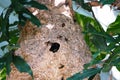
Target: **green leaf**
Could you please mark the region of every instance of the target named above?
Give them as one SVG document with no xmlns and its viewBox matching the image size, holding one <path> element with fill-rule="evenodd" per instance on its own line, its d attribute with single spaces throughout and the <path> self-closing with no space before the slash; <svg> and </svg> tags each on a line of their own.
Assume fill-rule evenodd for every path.
<svg viewBox="0 0 120 80">
<path fill-rule="evenodd" d="M 0 69 L 0 80 L 6 80 L 6 69 L 4 67 L 1 71 Z"/>
<path fill-rule="evenodd" d="M 48 10 L 48 9 L 45 5 L 41 4 L 36 1 L 32 1 L 34 0 L 27 2 L 23 3 L 26 5 L 30 5 L 32 7 L 39 8 L 37 9 L 44 10 Z"/>
<path fill-rule="evenodd" d="M 114 36 L 118 36 L 114 39 L 119 43 L 120 41 L 120 34 L 118 34 Z"/>
<path fill-rule="evenodd" d="M 67 80 L 83 80 L 85 78 L 90 77 L 100 72 L 101 70 L 101 68 L 93 68 L 85 70 L 81 73 L 80 72 L 75 74 L 71 77 L 67 78 Z"/>
<path fill-rule="evenodd" d="M 7 53 L 1 58 L 0 59 L 0 63 L 2 66 L 1 70 L 4 66 L 6 69 L 7 74 L 8 76 L 11 70 L 10 63 L 11 65 L 12 59 L 12 51 L 8 53 Z"/>
<path fill-rule="evenodd" d="M 86 26 L 87 27 L 86 31 L 87 33 L 91 33 L 91 37 L 92 35 L 91 40 L 96 47 L 100 50 L 106 50 L 107 46 L 106 43 L 106 39 L 104 38 L 107 38 L 103 35 L 102 31 L 101 33 L 96 30 L 89 22 Z"/>
<path fill-rule="evenodd" d="M 88 80 L 93 80 L 96 75 L 97 74 L 90 76 Z"/>
<path fill-rule="evenodd" d="M 15 26 L 19 24 L 19 21 L 15 21 L 14 23 L 8 25 L 11 26 Z"/>
<path fill-rule="evenodd" d="M 71 77 L 67 78 L 67 80 L 82 80 L 80 77 L 82 77 L 80 76 L 80 72 L 79 73 L 77 73 L 72 76 Z M 80 76 L 80 77 L 79 76 Z"/>
<path fill-rule="evenodd" d="M 113 60 L 111 64 L 114 65 L 116 65 L 120 63 L 120 58 L 115 59 L 114 62 Z"/>
<path fill-rule="evenodd" d="M 91 33 L 93 35 L 104 37 L 107 41 L 111 42 L 115 42 L 115 39 L 110 35 L 103 31 L 99 31 L 94 28 L 89 22 L 86 27 L 87 27 L 86 30 L 87 28 L 86 32 Z"/>
<path fill-rule="evenodd" d="M 15 36 L 17 37 L 13 36 L 15 37 L 11 37 L 10 41 L 11 45 L 13 45 L 17 44 L 19 37 Z"/>
<path fill-rule="evenodd" d="M 21 10 L 25 8 L 24 5 L 22 5 L 19 1 L 15 0 L 11 0 L 12 4 L 10 6 L 18 15 L 18 12 L 23 11 Z"/>
<path fill-rule="evenodd" d="M 96 60 L 94 59 L 89 62 L 90 63 L 84 64 L 84 66 L 85 70 L 86 69 L 91 66 L 98 64 L 102 63 L 101 62 L 100 60 Z"/>
<path fill-rule="evenodd" d="M 99 56 L 101 52 L 100 50 L 96 52 L 92 55 L 93 59 L 97 58 L 98 54 Z"/>
<path fill-rule="evenodd" d="M 23 12 L 22 16 L 31 21 L 31 22 L 39 27 L 41 24 L 38 18 L 32 14 L 29 10 L 25 9 Z"/>
<path fill-rule="evenodd" d="M 119 59 L 119 63 L 116 64 L 116 68 L 120 71 L 120 61 Z"/>
<path fill-rule="evenodd" d="M 120 15 L 119 17 L 118 15 L 116 21 L 109 25 L 107 32 L 112 33 L 110 34 L 115 34 L 120 33 L 120 26 L 119 28 L 120 24 L 120 21 L 119 23 L 120 19 Z"/>
<path fill-rule="evenodd" d="M 25 6 L 15 0 L 12 0 L 12 5 L 11 5 L 14 10 L 15 10 L 18 15 L 19 13 L 19 22 L 21 23 L 22 21 L 22 23 L 27 21 L 28 20 L 29 20 L 34 24 L 38 26 L 42 25 L 41 24 L 38 18 L 31 13 L 28 9 L 24 7 Z M 36 4 L 36 6 L 37 6 L 37 5 Z"/>
<path fill-rule="evenodd" d="M 116 47 L 113 51 L 116 55 L 120 54 L 120 46 Z"/>
<path fill-rule="evenodd" d="M 25 2 L 28 2 L 32 0 L 16 0 L 19 2 L 23 5 Z"/>
<path fill-rule="evenodd" d="M 24 59 L 19 56 L 13 56 L 13 62 L 16 67 L 20 72 L 25 72 L 30 74 L 28 75 L 31 75 L 33 79 L 33 73 L 30 67 Z"/>
<path fill-rule="evenodd" d="M 3 69 L 5 65 L 4 62 L 1 62 L 0 65 L 0 70 L 2 70 Z"/>
<path fill-rule="evenodd" d="M 19 19 L 23 21 L 29 20 L 34 24 L 38 26 L 42 25 L 41 24 L 38 18 L 31 13 L 28 9 L 24 8 L 23 7 L 21 11 L 18 11 L 19 15 Z"/>
<path fill-rule="evenodd" d="M 7 24 L 4 18 L 2 17 L 4 16 L 0 16 L 0 32 L 2 32 L 4 37 L 7 37 L 6 32 L 7 34 L 6 24 Z"/>
<path fill-rule="evenodd" d="M 21 34 L 19 34 L 19 30 L 17 29 L 15 30 L 11 30 L 9 33 L 10 38 L 9 41 L 11 45 L 19 43 L 18 42 L 19 37 L 17 37 Z"/>
<path fill-rule="evenodd" d="M 100 0 L 99 2 L 103 5 L 107 4 L 111 4 L 115 2 L 115 0 Z"/>
<path fill-rule="evenodd" d="M 117 63 L 116 58 L 117 60 L 120 56 L 120 46 L 118 47 L 116 47 L 112 52 L 111 50 L 111 55 L 110 56 L 106 61 L 103 66 L 103 72 L 108 72 L 111 68 L 111 67 L 116 64 L 113 63 Z"/>
<path fill-rule="evenodd" d="M 12 53 L 11 52 L 9 53 L 5 53 L 7 54 L 6 59 L 6 67 L 7 75 L 9 75 L 11 71 L 11 67 L 12 59 Z"/>
<path fill-rule="evenodd" d="M 23 14 L 19 13 L 19 25 L 21 26 L 25 26 L 27 19 L 23 16 L 21 15 Z"/>
<path fill-rule="evenodd" d="M 4 41 L 0 42 L 0 48 L 7 46 L 9 43 L 7 41 Z"/>
<path fill-rule="evenodd" d="M 34 24 L 38 26 L 38 28 L 41 24 L 38 18 L 35 16 L 30 12 L 25 11 L 25 13 L 24 11 L 21 15 L 21 18 L 20 23 L 25 24 L 26 21 L 29 20 Z"/>
<path fill-rule="evenodd" d="M 6 13 L 2 12 L 2 14 L 0 16 L 0 31 L 2 32 L 2 36 L 5 38 L 2 40 L 6 40 L 9 41 L 9 16 L 11 12 L 11 10 L 9 8 L 6 12 Z M 3 13 L 5 14 L 3 17 Z"/>
<path fill-rule="evenodd" d="M 5 64 L 5 58 L 1 57 L 3 58 L 0 58 L 0 70 L 2 70 L 5 66 L 6 62 Z"/>
<path fill-rule="evenodd" d="M 23 5 L 27 6 L 34 7 L 41 10 L 48 10 L 48 9 L 45 5 L 38 2 L 39 1 L 31 0 L 19 0 L 17 1 Z M 14 1 L 13 0 L 13 2 L 14 2 Z"/>
<path fill-rule="evenodd" d="M 101 50 L 106 50 L 107 47 L 106 42 L 104 37 L 96 35 L 94 35 L 92 41 L 95 46 L 100 50 L 103 51 Z"/>
<path fill-rule="evenodd" d="M 87 5 L 89 4 L 84 3 L 84 0 L 72 0 L 74 1 L 78 4 L 83 8 L 86 10 L 91 11 L 92 11 L 91 6 Z"/>
</svg>

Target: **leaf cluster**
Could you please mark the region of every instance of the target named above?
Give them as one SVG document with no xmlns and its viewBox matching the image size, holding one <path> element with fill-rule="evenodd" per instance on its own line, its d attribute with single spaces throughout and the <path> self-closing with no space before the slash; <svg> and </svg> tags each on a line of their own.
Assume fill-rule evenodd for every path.
<svg viewBox="0 0 120 80">
<path fill-rule="evenodd" d="M 119 28 L 120 22 L 119 23 L 120 16 L 118 16 L 115 22 L 109 25 L 109 27 L 106 33 L 105 31 L 104 31 L 99 23 L 94 16 L 94 19 L 89 17 L 84 16 L 80 14 L 76 13 L 75 17 L 77 21 L 82 27 L 84 35 L 85 40 L 89 47 L 92 54 L 92 60 L 88 63 L 84 65 L 84 70 L 81 72 L 75 74 L 67 79 L 68 80 L 82 80 L 86 78 L 88 78 L 88 80 L 92 80 L 95 76 L 95 75 L 100 73 L 101 71 L 104 72 L 109 72 L 112 67 L 112 66 L 116 66 L 116 67 L 120 72 L 120 32 Z M 100 0 L 100 4 L 101 2 L 104 6 L 106 4 L 110 4 L 114 3 L 114 0 Z M 105 60 L 104 60 L 106 56 L 107 55 L 111 55 Z M 85 4 L 86 3 L 84 3 L 80 6 L 83 7 L 81 6 Z M 78 0 L 74 0 L 76 1 Z"/>
<path fill-rule="evenodd" d="M 15 56 L 14 54 L 14 50 L 10 51 L 10 52 L 5 54 L 1 59 L 0 57 L 0 70 L 3 70 L 5 68 L 7 75 L 9 75 L 11 71 L 11 63 L 13 63 L 17 69 L 21 72 L 25 72 L 29 73 L 33 78 L 33 74 L 32 71 L 30 67 L 26 62 L 24 59 L 19 56 Z"/>
<path fill-rule="evenodd" d="M 110 4 L 113 5 L 117 3 L 115 2 L 119 3 L 118 2 L 117 0 L 72 0 L 74 1 L 80 5 L 80 6 L 86 10 L 91 11 L 90 5 L 91 6 L 97 6 L 101 5 L 102 6 L 106 4 Z M 83 2 L 88 1 L 85 3 Z"/>
<path fill-rule="evenodd" d="M 5 80 L 6 73 L 8 75 L 9 75 L 11 71 L 11 64 L 13 63 L 17 69 L 21 72 L 25 72 L 29 73 L 33 78 L 33 74 L 32 71 L 30 67 L 24 59 L 19 56 L 15 56 L 14 53 L 15 50 L 18 49 L 19 45 L 17 42 L 20 35 L 19 34 L 20 30 L 18 29 L 18 25 L 24 26 L 26 22 L 27 21 L 29 20 L 30 21 L 34 24 L 38 26 L 42 25 L 41 24 L 38 18 L 31 13 L 28 9 L 30 7 L 39 8 L 37 9 L 43 10 L 47 10 L 47 7 L 45 5 L 41 4 L 34 0 L 11 0 L 11 4 L 6 8 L 4 9 L 0 15 L 0 80 Z M 12 23 L 10 23 L 10 16 L 13 15 L 17 15 L 18 20 L 17 20 Z"/>
</svg>

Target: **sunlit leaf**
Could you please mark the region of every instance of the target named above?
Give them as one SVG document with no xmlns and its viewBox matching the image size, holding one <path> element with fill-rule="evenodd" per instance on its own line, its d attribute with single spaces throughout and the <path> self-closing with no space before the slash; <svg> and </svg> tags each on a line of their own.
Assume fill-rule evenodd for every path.
<svg viewBox="0 0 120 80">
<path fill-rule="evenodd" d="M 8 76 L 9 75 L 11 70 L 10 64 L 11 65 L 13 58 L 12 60 L 12 56 L 14 52 L 14 50 L 12 50 L 7 53 L 1 58 L 0 59 L 0 64 L 4 64 L 2 65 L 6 68 L 6 72 Z"/>
<path fill-rule="evenodd" d="M 115 53 L 117 54 L 115 55 L 120 54 L 120 46 L 116 47 L 113 51 Z"/>
<path fill-rule="evenodd" d="M 9 36 L 10 34 L 10 40 L 9 41 L 11 45 L 14 44 L 14 45 L 17 44 L 19 37 L 19 30 L 18 29 L 10 31 Z"/>
<path fill-rule="evenodd" d="M 8 25 L 11 26 L 15 26 L 19 24 L 19 21 L 15 21 L 14 23 Z"/>
<path fill-rule="evenodd" d="M 10 63 L 11 65 L 12 59 L 12 54 L 11 53 L 7 53 L 1 58 L 0 59 L 0 64 L 2 65 L 2 69 L 4 67 L 6 68 L 6 72 L 8 76 L 11 70 Z"/>
<path fill-rule="evenodd" d="M 6 69 L 4 67 L 1 71 L 0 69 L 0 80 L 6 80 Z"/>
<path fill-rule="evenodd" d="M 0 43 L 0 48 L 9 44 L 7 41 L 3 41 L 1 42 Z"/>
<path fill-rule="evenodd" d="M 120 33 L 120 26 L 119 28 L 120 24 L 120 21 L 119 23 L 120 19 L 120 15 L 119 17 L 118 15 L 116 21 L 109 25 L 109 27 L 107 31 L 108 32 L 112 34 Z"/>
<path fill-rule="evenodd" d="M 17 44 L 19 37 L 12 37 L 10 40 L 11 45 L 13 45 Z"/>
<path fill-rule="evenodd" d="M 110 44 L 108 45 L 106 50 L 107 52 L 111 51 L 115 48 L 117 47 L 116 44 L 116 42 L 110 42 L 112 43 L 108 43 Z"/>
</svg>

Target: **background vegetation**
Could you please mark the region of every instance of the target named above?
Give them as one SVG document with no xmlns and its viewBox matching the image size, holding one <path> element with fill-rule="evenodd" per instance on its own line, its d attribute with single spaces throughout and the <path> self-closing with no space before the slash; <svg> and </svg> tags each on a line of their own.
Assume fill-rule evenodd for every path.
<svg viewBox="0 0 120 80">
<path fill-rule="evenodd" d="M 39 19 L 36 18 L 28 9 L 28 7 L 34 7 L 40 9 L 45 9 L 46 11 L 47 7 L 46 6 L 37 2 L 33 0 L 27 1 L 29 0 L 11 0 L 11 5 L 10 3 L 9 7 L 5 8 L 2 12 L 0 16 L 0 80 L 5 80 L 6 78 L 6 73 L 8 76 L 11 70 L 11 67 L 10 66 L 12 62 L 20 72 L 25 72 L 29 73 L 33 78 L 33 74 L 30 67 L 29 66 L 25 61 L 24 59 L 23 59 L 19 56 L 15 56 L 14 54 L 15 50 L 19 48 L 19 44 L 17 43 L 19 36 L 20 31 L 18 25 L 20 26 L 24 26 L 27 20 L 31 21 L 34 24 L 38 26 L 42 25 L 41 24 L 39 20 Z M 9 19 L 12 14 L 13 16 L 17 15 L 18 20 L 14 21 L 11 25 Z"/>
<path fill-rule="evenodd" d="M 111 70 L 112 66 L 116 66 L 116 67 L 120 72 L 120 32 L 119 28 L 120 22 L 119 23 L 120 15 L 118 15 L 116 21 L 109 25 L 107 31 L 105 32 L 100 24 L 97 20 L 92 10 L 92 6 L 86 3 L 85 4 L 83 0 L 73 0 L 80 4 L 84 9 L 89 11 L 93 13 L 92 14 L 94 18 L 87 17 L 83 15 L 76 13 L 76 16 L 75 14 L 78 23 L 82 26 L 83 32 L 85 36 L 85 40 L 89 47 L 92 54 L 92 60 L 88 63 L 84 65 L 84 69 L 83 71 L 78 73 L 67 79 L 68 80 L 81 80 L 85 78 L 89 78 L 89 80 L 92 80 L 95 76 L 96 74 L 100 74 L 101 70 L 103 72 L 109 72 Z M 97 4 L 95 3 L 94 5 L 101 5 L 101 9 L 103 5 L 108 4 L 113 4 L 117 1 L 111 0 L 100 0 Z M 107 56 L 109 55 L 110 56 L 106 58 L 108 59 L 103 61 L 103 59 Z M 94 69 L 93 67 L 94 65 Z M 91 67 L 93 68 L 90 68 Z"/>
</svg>

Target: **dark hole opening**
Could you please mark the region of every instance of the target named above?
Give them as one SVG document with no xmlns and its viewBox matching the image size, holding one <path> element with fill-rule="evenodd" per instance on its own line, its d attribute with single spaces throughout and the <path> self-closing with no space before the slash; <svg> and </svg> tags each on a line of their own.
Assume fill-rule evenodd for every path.
<svg viewBox="0 0 120 80">
<path fill-rule="evenodd" d="M 60 64 L 59 69 L 65 68 L 64 67 L 64 65 L 62 64 Z"/>
<path fill-rule="evenodd" d="M 64 36 L 58 35 L 57 38 L 60 39 Z"/>
<path fill-rule="evenodd" d="M 61 80 L 64 80 L 64 77 L 62 77 Z"/>
<path fill-rule="evenodd" d="M 58 51 L 60 47 L 60 44 L 58 43 L 51 43 L 51 47 L 52 48 L 48 49 L 54 53 Z"/>
<path fill-rule="evenodd" d="M 68 41 L 67 37 L 66 39 L 65 37 L 65 41 Z"/>
<path fill-rule="evenodd" d="M 74 19 L 73 18 L 74 22 L 78 22 L 76 21 L 78 20 Z"/>
<path fill-rule="evenodd" d="M 62 23 L 62 27 L 65 27 L 65 23 Z"/>
</svg>

